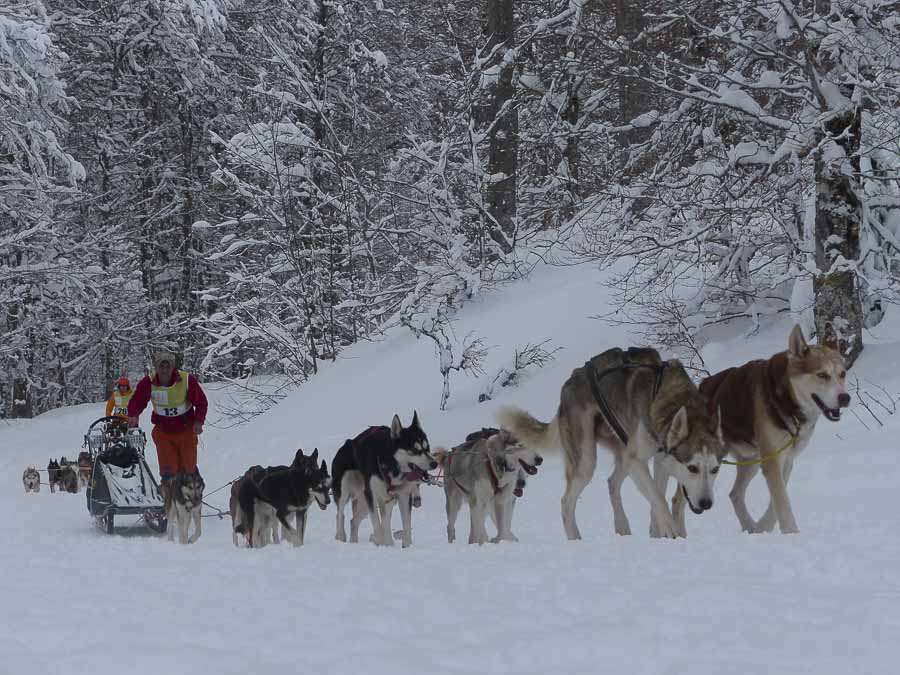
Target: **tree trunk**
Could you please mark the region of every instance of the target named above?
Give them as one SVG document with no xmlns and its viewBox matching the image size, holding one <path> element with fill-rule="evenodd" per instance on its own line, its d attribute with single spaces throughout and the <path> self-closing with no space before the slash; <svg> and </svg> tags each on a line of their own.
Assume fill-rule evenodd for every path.
<svg viewBox="0 0 900 675">
<path fill-rule="evenodd" d="M 517 164 L 518 142 L 518 114 L 512 103 L 515 91 L 513 82 L 514 66 L 504 60 L 514 33 L 513 0 L 488 0 L 486 22 L 488 38 L 487 51 L 497 48 L 497 55 L 491 62 L 499 67 L 498 80 L 493 84 L 486 123 L 490 125 L 488 173 L 492 176 L 502 175 L 501 179 L 492 179 L 487 191 L 487 207 L 493 222 L 489 226 L 490 237 L 498 243 L 504 252 L 510 252 L 515 235 L 517 212 Z"/>
<path fill-rule="evenodd" d="M 820 344 L 830 344 L 842 353 L 849 368 L 863 350 L 862 333 L 862 309 L 857 277 L 853 266 L 860 258 L 860 229 L 862 210 L 858 199 L 859 189 L 861 122 L 861 112 L 856 106 L 828 121 L 823 127 L 831 140 L 824 144 L 816 159 L 816 175 L 815 258 L 818 271 L 814 279 L 814 311 L 816 328 Z"/>
<path fill-rule="evenodd" d="M 629 49 L 619 56 L 619 66 L 624 71 L 642 70 L 642 55 L 636 42 L 647 24 L 645 13 L 651 4 L 645 0 L 615 0 L 616 35 L 625 39 Z M 621 123 L 626 124 L 653 107 L 653 91 L 651 85 L 631 74 L 620 73 L 617 79 Z M 623 146 L 622 162 L 623 166 L 627 163 L 629 155 L 628 148 L 632 145 L 642 143 L 648 139 L 652 130 L 649 126 L 626 130 L 623 135 Z"/>
</svg>

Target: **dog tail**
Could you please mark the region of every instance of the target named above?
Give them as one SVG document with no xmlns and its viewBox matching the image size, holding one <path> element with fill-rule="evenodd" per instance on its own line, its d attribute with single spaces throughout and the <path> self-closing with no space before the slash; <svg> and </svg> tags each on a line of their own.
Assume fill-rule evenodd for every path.
<svg viewBox="0 0 900 675">
<path fill-rule="evenodd" d="M 336 453 L 332 461 L 331 470 L 332 491 L 336 504 L 341 504 L 342 480 L 344 474 L 348 469 L 353 457 L 353 444 L 351 439 L 346 439 L 344 444 L 339 449 Z"/>
<path fill-rule="evenodd" d="M 445 467 L 449 453 L 448 449 L 441 447 L 431 449 L 431 454 L 434 459 L 441 467 Z"/>
<path fill-rule="evenodd" d="M 511 432 L 523 445 L 534 450 L 558 450 L 562 447 L 559 429 L 559 418 L 557 414 L 549 423 L 541 422 L 524 410 L 513 407 L 503 407 L 496 413 L 496 419 L 501 426 Z"/>
<path fill-rule="evenodd" d="M 236 523 L 234 529 L 239 534 L 248 534 L 252 546 L 252 534 L 255 515 L 255 505 L 254 501 L 259 493 L 259 489 L 256 483 L 251 480 L 244 480 L 241 485 L 238 496 L 239 509 L 243 517 L 240 518 L 240 522 Z"/>
</svg>

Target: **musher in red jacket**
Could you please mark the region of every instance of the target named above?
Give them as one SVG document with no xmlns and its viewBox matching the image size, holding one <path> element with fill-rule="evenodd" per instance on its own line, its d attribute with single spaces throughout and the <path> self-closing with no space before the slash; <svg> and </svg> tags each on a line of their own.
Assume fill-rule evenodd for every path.
<svg viewBox="0 0 900 675">
<path fill-rule="evenodd" d="M 198 436 L 202 431 L 208 408 L 207 398 L 195 377 L 184 371 L 175 369 L 176 357 L 172 352 L 160 351 L 154 355 L 155 372 L 145 377 L 138 383 L 128 404 L 128 426 L 137 427 L 138 418 L 148 402 L 152 402 L 153 410 L 150 422 L 154 425 L 152 437 L 156 445 L 161 479 L 166 481 L 180 471 L 191 473 L 197 472 L 197 452 Z"/>
</svg>

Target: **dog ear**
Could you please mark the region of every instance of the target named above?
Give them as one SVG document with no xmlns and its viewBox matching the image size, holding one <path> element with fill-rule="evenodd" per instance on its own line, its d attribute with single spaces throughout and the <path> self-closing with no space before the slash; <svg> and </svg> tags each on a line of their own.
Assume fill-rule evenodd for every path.
<svg viewBox="0 0 900 675">
<path fill-rule="evenodd" d="M 417 411 L 414 410 L 414 415 L 411 423 L 411 427 L 421 429 L 421 426 L 417 415 Z"/>
<path fill-rule="evenodd" d="M 808 353 L 809 348 L 799 324 L 796 324 L 790 333 L 788 353 L 791 357 L 802 358 Z"/>
<path fill-rule="evenodd" d="M 310 456 L 310 459 L 314 464 L 317 463 L 318 454 L 318 450 L 316 447 L 313 452 Z"/>
<path fill-rule="evenodd" d="M 399 438 L 403 428 L 399 416 L 395 414 L 392 421 L 390 429 L 391 431 L 391 438 L 395 439 Z"/>
<path fill-rule="evenodd" d="M 683 405 L 676 414 L 670 426 L 666 439 L 666 445 L 669 450 L 673 449 L 686 439 L 689 434 L 688 415 L 685 407 Z"/>
<path fill-rule="evenodd" d="M 320 471 L 327 473 L 327 466 L 325 460 L 323 459 L 321 463 Z"/>
</svg>

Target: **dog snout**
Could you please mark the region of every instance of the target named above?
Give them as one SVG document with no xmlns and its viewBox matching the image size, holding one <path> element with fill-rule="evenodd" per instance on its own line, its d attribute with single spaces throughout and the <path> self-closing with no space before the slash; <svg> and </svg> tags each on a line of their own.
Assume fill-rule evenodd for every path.
<svg viewBox="0 0 900 675">
<path fill-rule="evenodd" d="M 838 403 L 839 407 L 843 408 L 848 407 L 851 401 L 851 396 L 847 393 L 842 393 L 838 395 Z"/>
<path fill-rule="evenodd" d="M 712 499 L 705 497 L 698 500 L 698 506 L 703 510 L 707 510 L 711 508 L 713 504 Z"/>
<path fill-rule="evenodd" d="M 539 466 L 542 464 L 543 460 L 542 456 L 538 455 L 536 455 L 534 461 L 535 466 Z"/>
</svg>

